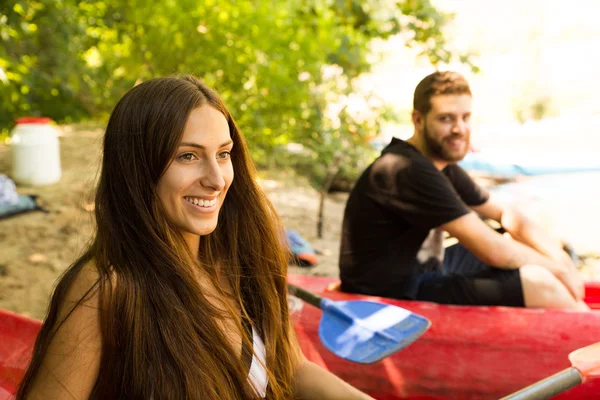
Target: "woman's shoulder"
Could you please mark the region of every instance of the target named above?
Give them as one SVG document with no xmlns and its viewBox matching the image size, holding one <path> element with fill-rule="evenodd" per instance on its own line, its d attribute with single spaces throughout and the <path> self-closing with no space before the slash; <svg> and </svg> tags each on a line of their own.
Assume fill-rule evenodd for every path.
<svg viewBox="0 0 600 400">
<path fill-rule="evenodd" d="M 48 398 L 89 398 L 99 370 L 102 344 L 100 321 L 99 293 L 97 289 L 100 275 L 94 263 L 87 262 L 70 268 L 59 283 L 53 301 L 56 314 L 48 319 L 45 324 L 50 323 L 46 345 L 40 367 L 31 385 L 30 391 L 31 397 Z"/>
<path fill-rule="evenodd" d="M 99 312 L 104 302 L 110 294 L 111 288 L 114 288 L 116 283 L 116 274 L 112 272 L 109 268 L 104 269 L 99 267 L 95 260 L 90 258 L 82 258 L 72 266 L 63 276 L 57 287 L 53 301 L 58 301 L 58 323 L 63 322 L 67 319 L 83 319 L 84 321 L 90 318 L 96 319 L 99 318 Z"/>
<path fill-rule="evenodd" d="M 100 275 L 94 262 L 88 261 L 82 264 L 73 266 L 63 275 L 56 288 L 52 300 L 55 316 L 49 319 L 53 326 L 52 332 L 59 336 L 77 336 L 80 331 L 85 331 L 91 328 L 98 329 L 100 302 L 101 297 L 99 292 L 100 286 Z"/>
<path fill-rule="evenodd" d="M 94 260 L 88 260 L 72 267 L 62 279 L 67 280 L 65 289 L 64 302 L 64 306 L 70 303 L 74 305 L 78 303 L 81 304 L 97 303 L 99 296 L 99 291 L 101 275 Z"/>
</svg>

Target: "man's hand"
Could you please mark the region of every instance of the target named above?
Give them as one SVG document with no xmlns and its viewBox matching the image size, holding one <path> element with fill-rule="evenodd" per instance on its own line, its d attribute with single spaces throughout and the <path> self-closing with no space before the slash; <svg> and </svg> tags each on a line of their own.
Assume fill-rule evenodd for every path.
<svg viewBox="0 0 600 400">
<path fill-rule="evenodd" d="M 553 251 L 545 254 L 547 256 L 552 260 L 560 264 L 570 268 L 576 268 L 574 261 L 568 253 L 561 248 L 557 248 Z"/>
<path fill-rule="evenodd" d="M 554 271 L 555 276 L 564 284 L 573 296 L 577 301 L 583 300 L 585 293 L 585 288 L 583 280 L 578 273 L 572 261 L 570 266 L 561 264 L 556 271 Z"/>
<path fill-rule="evenodd" d="M 576 299 L 577 300 L 582 300 L 585 295 L 585 287 L 583 279 L 580 276 L 574 261 L 570 255 L 564 250 L 560 248 L 550 254 L 546 254 L 551 260 L 557 263 L 564 268 L 560 269 L 556 275 L 565 285 Z"/>
</svg>

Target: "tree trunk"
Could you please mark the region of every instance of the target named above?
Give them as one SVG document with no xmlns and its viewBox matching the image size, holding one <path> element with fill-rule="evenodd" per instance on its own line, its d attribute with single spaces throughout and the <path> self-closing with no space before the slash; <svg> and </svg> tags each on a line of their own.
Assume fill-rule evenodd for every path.
<svg viewBox="0 0 600 400">
<path fill-rule="evenodd" d="M 317 238 L 323 238 L 324 212 L 325 199 L 329 190 L 340 170 L 339 163 L 336 159 L 332 164 L 330 168 L 328 168 L 328 173 L 325 180 L 323 185 L 320 191 L 320 196 L 318 212 L 317 229 Z"/>
</svg>

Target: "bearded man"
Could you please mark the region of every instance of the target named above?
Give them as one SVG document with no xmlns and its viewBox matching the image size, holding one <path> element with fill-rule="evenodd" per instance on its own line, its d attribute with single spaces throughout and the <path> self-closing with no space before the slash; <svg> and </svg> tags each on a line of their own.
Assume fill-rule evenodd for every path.
<svg viewBox="0 0 600 400">
<path fill-rule="evenodd" d="M 340 256 L 341 289 L 347 292 L 404 299 L 463 305 L 497 305 L 540 308 L 588 309 L 583 300 L 584 286 L 570 257 L 563 251 L 561 242 L 550 235 L 517 210 L 494 201 L 487 191 L 477 185 L 457 163 L 469 150 L 472 95 L 468 82 L 458 72 L 434 72 L 422 80 L 415 88 L 412 117 L 414 135 L 407 141 L 394 138 L 381 154 L 363 173 L 352 190 L 345 209 Z M 492 229 L 481 218 L 497 220 L 510 235 L 510 239 Z M 446 249 L 442 246 L 444 231 L 457 238 L 459 243 Z"/>
</svg>

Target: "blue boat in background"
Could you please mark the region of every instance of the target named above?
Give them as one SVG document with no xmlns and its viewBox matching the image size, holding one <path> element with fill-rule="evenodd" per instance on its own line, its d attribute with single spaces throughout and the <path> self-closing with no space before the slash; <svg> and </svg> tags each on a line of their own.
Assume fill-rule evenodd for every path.
<svg viewBox="0 0 600 400">
<path fill-rule="evenodd" d="M 588 153 L 574 153 L 560 154 L 550 153 L 536 154 L 528 153 L 526 154 L 517 152 L 509 154 L 496 154 L 481 152 L 469 152 L 459 164 L 467 171 L 482 173 L 496 177 L 511 178 L 519 176 L 529 176 L 553 174 L 596 171 L 600 171 L 600 157 L 592 155 Z"/>
</svg>

